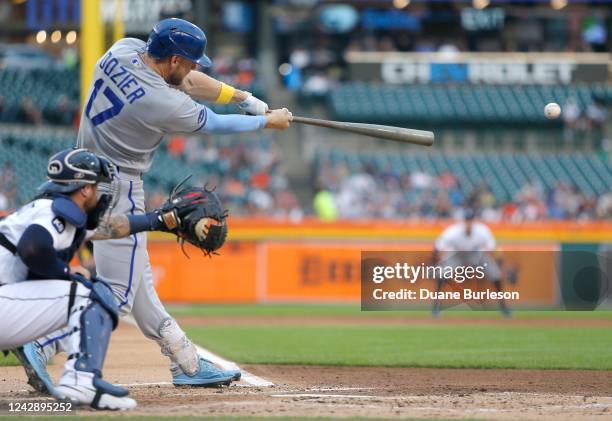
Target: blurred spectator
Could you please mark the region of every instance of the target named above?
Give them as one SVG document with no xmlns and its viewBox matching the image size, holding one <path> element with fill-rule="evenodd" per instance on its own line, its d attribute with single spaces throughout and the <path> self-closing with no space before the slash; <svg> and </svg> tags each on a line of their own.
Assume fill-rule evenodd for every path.
<svg viewBox="0 0 612 421">
<path fill-rule="evenodd" d="M 248 195 L 248 204 L 252 215 L 259 216 L 257 215 L 265 216 L 270 214 L 273 209 L 274 201 L 272 195 L 268 191 L 260 189 L 253 189 Z"/>
<path fill-rule="evenodd" d="M 168 141 L 167 145 L 167 149 L 170 154 L 171 155 L 176 158 L 182 157 L 184 155 L 186 147 L 186 140 L 183 136 L 179 135 L 173 135 Z"/>
<path fill-rule="evenodd" d="M 295 194 L 288 188 L 277 191 L 274 195 L 274 200 L 275 206 L 272 215 L 274 217 L 283 219 L 287 218 L 297 222 L 303 218 L 303 211 Z"/>
<path fill-rule="evenodd" d="M 338 197 L 337 204 L 340 215 L 350 218 L 366 218 L 370 212 L 373 202 L 377 200 L 376 182 L 370 174 L 370 170 L 363 167 L 360 171 L 347 178 L 342 184 Z"/>
<path fill-rule="evenodd" d="M 251 139 L 243 140 L 239 137 L 225 137 L 221 139 L 209 136 L 193 135 L 188 137 L 176 136 L 172 137 L 164 144 L 166 153 L 174 158 L 188 162 L 190 166 L 201 169 L 203 175 L 198 179 L 191 182 L 195 185 L 205 185 L 215 190 L 234 216 L 254 216 L 284 218 L 298 220 L 303 217 L 304 212 L 286 177 L 280 167 L 280 154 L 277 145 L 268 139 Z M 148 199 L 149 206 L 163 202 L 168 192 L 159 191 Z"/>
<path fill-rule="evenodd" d="M 457 180 L 450 172 L 443 172 L 438 177 L 421 171 L 396 176 L 387 168 L 376 171 L 363 168 L 350 175 L 344 162 L 334 164 L 323 158 L 315 168 L 318 182 L 322 187 L 315 196 L 313 206 L 315 214 L 322 220 L 332 217 L 342 219 L 365 218 L 400 219 L 419 218 L 460 218 L 464 208 L 473 208 L 477 210 L 480 218 L 488 222 L 505 221 L 516 222 L 549 219 L 581 219 L 609 218 L 612 211 L 612 192 L 599 197 L 588 197 L 563 182 L 548 191 L 538 182 L 530 181 L 523 186 L 510 201 L 499 203 L 484 179 L 464 195 Z M 334 209 L 326 216 L 327 208 Z"/>
<path fill-rule="evenodd" d="M 212 163 L 217 161 L 218 151 L 216 147 L 208 148 L 207 146 L 212 140 L 208 137 L 203 139 L 199 136 L 190 136 L 186 138 L 183 153 L 184 151 L 184 157 L 189 165 L 198 162 Z M 214 154 L 211 157 L 209 150 Z"/>
<path fill-rule="evenodd" d="M 42 113 L 40 109 L 34 104 L 30 96 L 24 96 L 21 101 L 17 115 L 17 121 L 21 123 L 32 124 L 42 124 L 43 120 Z"/>
<path fill-rule="evenodd" d="M 336 206 L 334 197 L 332 193 L 327 190 L 321 189 L 315 194 L 313 202 L 313 208 L 315 213 L 321 221 L 332 222 L 337 219 L 338 215 L 338 210 Z"/>
<path fill-rule="evenodd" d="M 321 96 L 325 96 L 330 89 L 332 85 L 331 81 L 325 74 L 321 73 L 316 73 L 307 77 L 303 86 L 303 93 L 308 95 Z"/>
<path fill-rule="evenodd" d="M 15 209 L 17 205 L 17 188 L 14 171 L 12 165 L 7 161 L 0 169 L 0 211 L 11 211 Z"/>
<path fill-rule="evenodd" d="M 424 172 L 420 171 L 413 171 L 410 176 L 410 180 L 413 187 L 417 189 L 424 189 L 428 188 L 432 185 L 433 179 L 430 175 Z"/>
<path fill-rule="evenodd" d="M 157 189 L 151 193 L 146 193 L 148 194 L 146 203 L 146 207 L 148 211 L 161 207 L 166 200 L 169 195 L 161 189 Z"/>
<path fill-rule="evenodd" d="M 383 36 L 378 42 L 377 50 L 383 52 L 392 52 L 397 51 L 397 49 L 391 37 L 387 36 Z"/>
<path fill-rule="evenodd" d="M 612 192 L 608 192 L 600 197 L 595 209 L 596 217 L 600 219 L 612 219 Z"/>
<path fill-rule="evenodd" d="M 304 49 L 301 45 L 291 52 L 289 59 L 290 64 L 298 69 L 302 69 L 306 67 L 310 64 L 310 56 L 309 52 Z"/>
<path fill-rule="evenodd" d="M 582 35 L 584 42 L 588 44 L 593 51 L 598 52 L 606 52 L 607 32 L 603 18 L 596 14 L 584 20 Z"/>
<path fill-rule="evenodd" d="M 61 60 L 65 68 L 69 69 L 73 69 L 77 67 L 79 60 L 78 48 L 71 46 L 66 46 L 62 51 L 61 56 Z"/>
<path fill-rule="evenodd" d="M 251 58 L 245 58 L 238 61 L 237 64 L 236 85 L 241 86 L 251 86 L 254 82 L 256 74 L 256 61 Z"/>
<path fill-rule="evenodd" d="M 438 51 L 439 52 L 441 53 L 452 54 L 460 52 L 459 48 L 457 46 L 450 42 L 449 42 L 439 46 Z"/>
<path fill-rule="evenodd" d="M 4 96 L 0 94 L 0 122 L 6 121 L 5 120 L 6 116 L 6 101 Z"/>
<path fill-rule="evenodd" d="M 270 185 L 270 178 L 269 174 L 265 171 L 261 171 L 254 173 L 251 177 L 251 185 L 254 189 L 258 189 L 267 190 Z"/>
<path fill-rule="evenodd" d="M 45 120 L 49 123 L 55 125 L 67 125 L 65 126 L 73 125 L 75 120 L 76 115 L 78 112 L 78 108 L 71 105 L 68 100 L 66 96 L 63 95 L 58 98 L 56 105 L 46 112 L 44 115 Z"/>
<path fill-rule="evenodd" d="M 562 111 L 563 109 L 562 115 L 564 123 L 564 137 L 566 141 L 573 140 L 579 127 L 581 112 L 580 108 L 579 108 L 575 97 L 569 97 L 566 102 L 563 106 Z"/>
<path fill-rule="evenodd" d="M 0 192 L 0 211 L 10 211 L 11 209 L 8 198 L 7 199 L 6 194 L 1 191 Z"/>
<path fill-rule="evenodd" d="M 594 98 L 593 102 L 587 107 L 585 114 L 588 121 L 589 127 L 592 130 L 599 132 L 603 129 L 607 119 L 607 110 L 604 101 L 598 98 Z"/>
<path fill-rule="evenodd" d="M 210 71 L 212 75 L 217 79 L 233 86 L 241 87 L 252 92 L 257 73 L 256 74 L 257 67 L 256 59 L 251 58 L 244 58 L 236 59 L 231 57 L 223 56 L 213 58 L 213 65 Z"/>
</svg>

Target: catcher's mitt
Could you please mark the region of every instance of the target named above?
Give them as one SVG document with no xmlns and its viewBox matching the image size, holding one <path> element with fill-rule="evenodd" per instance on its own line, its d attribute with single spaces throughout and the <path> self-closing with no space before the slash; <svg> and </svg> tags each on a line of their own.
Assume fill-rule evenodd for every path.
<svg viewBox="0 0 612 421">
<path fill-rule="evenodd" d="M 224 209 L 218 197 L 213 191 L 203 187 L 182 188 L 189 177 L 176 186 L 165 203 L 156 212 L 165 225 L 168 231 L 177 235 L 177 239 L 182 247 L 186 241 L 201 249 L 205 255 L 210 255 L 220 248 L 224 243 L 227 236 L 227 228 L 226 219 L 228 215 L 228 210 Z M 183 247 L 183 252 L 187 255 Z"/>
</svg>

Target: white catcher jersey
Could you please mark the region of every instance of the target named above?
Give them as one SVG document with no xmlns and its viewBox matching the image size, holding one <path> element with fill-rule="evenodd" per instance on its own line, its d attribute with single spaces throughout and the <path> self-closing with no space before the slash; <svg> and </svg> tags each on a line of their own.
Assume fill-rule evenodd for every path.
<svg viewBox="0 0 612 421">
<path fill-rule="evenodd" d="M 96 64 L 91 88 L 81 118 L 77 144 L 107 157 L 121 168 L 127 168 L 140 172 L 146 172 L 150 168 L 154 153 L 166 133 L 190 133 L 200 130 L 206 123 L 207 112 L 204 106 L 195 102 L 186 94 L 165 82 L 159 75 L 143 62 L 141 56 L 145 49 L 145 42 L 134 38 L 125 38 L 115 43 Z"/>
<path fill-rule="evenodd" d="M 0 233 L 4 234 L 12 244 L 17 245 L 24 231 L 32 224 L 40 225 L 48 231 L 52 237 L 55 250 L 64 250 L 70 248 L 74 240 L 76 228 L 54 213 L 51 207 L 53 201 L 49 199 L 38 199 L 24 206 L 0 221 Z M 0 245 L 0 284 L 8 284 L 25 280 L 28 272 L 27 268 L 18 256 L 14 255 L 5 248 Z"/>
<path fill-rule="evenodd" d="M 466 233 L 465 222 L 460 222 L 447 227 L 436 241 L 436 249 L 444 252 L 467 251 L 494 251 L 496 244 L 493 234 L 485 224 L 476 222 L 472 223 L 472 227 L 469 237 Z"/>
</svg>

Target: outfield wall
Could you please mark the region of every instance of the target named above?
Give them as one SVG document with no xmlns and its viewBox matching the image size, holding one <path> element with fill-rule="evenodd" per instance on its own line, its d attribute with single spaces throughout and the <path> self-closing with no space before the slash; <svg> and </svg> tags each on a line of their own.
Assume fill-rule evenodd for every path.
<svg viewBox="0 0 612 421">
<path fill-rule="evenodd" d="M 361 251 L 412 251 L 418 260 L 427 261 L 430 256 L 433 241 L 449 222 L 419 222 L 395 223 L 364 221 L 327 224 L 316 221 L 308 221 L 297 224 L 260 220 L 230 220 L 230 241 L 222 248 L 220 257 L 206 258 L 196 249 L 186 246 L 190 259 L 186 258 L 171 236 L 153 234 L 149 242 L 149 250 L 158 291 L 162 300 L 187 303 L 208 302 L 251 302 L 312 301 L 356 302 L 360 300 L 360 265 Z M 513 264 L 521 267 L 520 284 L 522 302 L 535 306 L 549 306 L 557 304 L 565 291 L 559 271 L 558 252 L 568 243 L 592 249 L 599 244 L 612 242 L 612 222 L 577 223 L 573 222 L 540 222 L 520 224 L 491 224 L 502 250 L 521 251 L 512 255 Z M 511 292 L 514 288 L 509 285 L 505 288 Z"/>
</svg>

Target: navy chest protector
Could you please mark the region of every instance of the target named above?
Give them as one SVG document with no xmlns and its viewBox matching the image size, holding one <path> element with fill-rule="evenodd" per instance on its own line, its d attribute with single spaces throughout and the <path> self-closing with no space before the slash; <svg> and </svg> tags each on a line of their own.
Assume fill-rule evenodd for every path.
<svg viewBox="0 0 612 421">
<path fill-rule="evenodd" d="M 84 228 L 87 221 L 87 215 L 70 199 L 64 196 L 58 195 L 53 198 L 52 207 L 52 211 L 58 216 L 62 218 L 67 222 L 77 228 Z"/>
<path fill-rule="evenodd" d="M 77 228 L 72 242 L 68 248 L 57 251 L 58 257 L 67 263 L 73 258 L 76 252 L 82 244 L 86 235 L 86 229 L 85 229 L 88 217 L 72 200 L 63 196 L 56 196 L 52 204 L 52 210 L 58 217 L 71 224 Z"/>
</svg>

